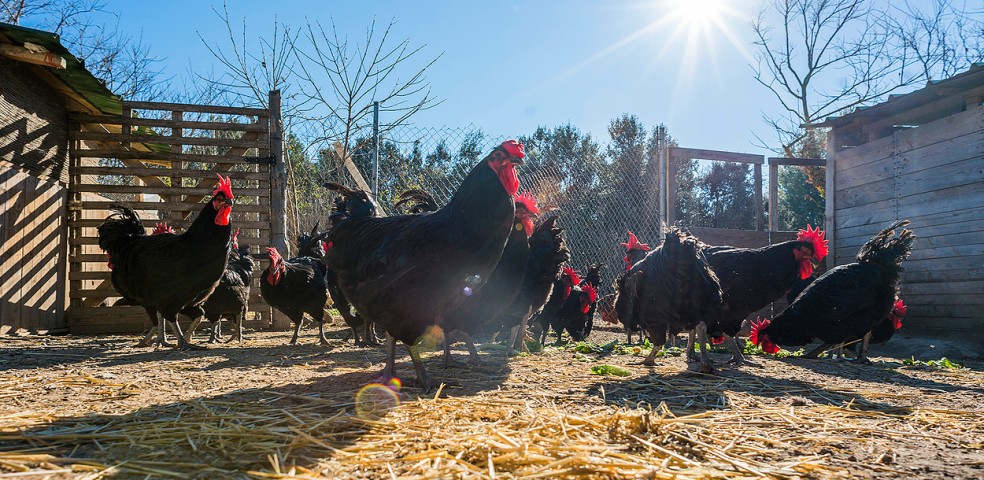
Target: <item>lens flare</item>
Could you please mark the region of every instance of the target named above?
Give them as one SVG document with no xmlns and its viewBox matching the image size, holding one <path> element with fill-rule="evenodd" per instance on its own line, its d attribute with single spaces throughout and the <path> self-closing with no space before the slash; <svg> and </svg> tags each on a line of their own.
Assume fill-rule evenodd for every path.
<svg viewBox="0 0 984 480">
<path fill-rule="evenodd" d="M 473 293 L 473 291 L 471 287 L 467 287 L 467 286 L 463 288 L 463 294 L 466 296 L 470 297 Z"/>
<path fill-rule="evenodd" d="M 367 420 L 377 420 L 383 417 L 390 411 L 400 405 L 400 398 L 398 392 L 403 383 L 397 378 L 393 378 L 385 385 L 378 383 L 373 383 L 365 386 L 356 393 L 355 400 L 355 412 L 358 417 Z"/>
</svg>

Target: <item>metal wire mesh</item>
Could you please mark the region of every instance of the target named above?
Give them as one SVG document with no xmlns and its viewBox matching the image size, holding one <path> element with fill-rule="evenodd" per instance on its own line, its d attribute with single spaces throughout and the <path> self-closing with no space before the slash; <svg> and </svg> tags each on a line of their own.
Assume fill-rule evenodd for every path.
<svg viewBox="0 0 984 480">
<path fill-rule="evenodd" d="M 626 230 L 631 230 L 643 239 L 656 240 L 660 229 L 654 168 L 647 160 L 656 157 L 644 147 L 635 152 L 611 152 L 597 145 L 587 149 L 583 144 L 566 144 L 562 141 L 543 142 L 534 137 L 520 139 L 526 142 L 526 163 L 518 169 L 522 191 L 532 192 L 541 207 L 541 219 L 556 212 L 566 232 L 566 240 L 572 251 L 572 265 L 582 271 L 591 263 L 603 263 L 603 293 L 622 266 L 624 253 L 618 243 L 626 241 Z M 489 136 L 474 126 L 460 128 L 419 128 L 405 127 L 388 131 L 380 142 L 378 197 L 380 205 L 387 214 L 399 213 L 393 207 L 395 198 L 406 189 L 417 188 L 430 192 L 441 206 L 449 200 L 472 167 L 505 138 Z M 324 151 L 318 161 L 317 183 L 329 180 L 358 188 L 360 180 L 341 165 L 337 153 Z M 319 191 L 317 201 L 300 201 L 298 209 L 298 228 L 303 232 L 320 220 L 324 226 L 330 208 L 330 196 Z M 372 143 L 361 139 L 351 151 L 351 159 L 367 183 L 372 184 Z M 294 188 L 301 191 L 313 191 L 316 187 L 302 175 L 295 175 Z"/>
</svg>

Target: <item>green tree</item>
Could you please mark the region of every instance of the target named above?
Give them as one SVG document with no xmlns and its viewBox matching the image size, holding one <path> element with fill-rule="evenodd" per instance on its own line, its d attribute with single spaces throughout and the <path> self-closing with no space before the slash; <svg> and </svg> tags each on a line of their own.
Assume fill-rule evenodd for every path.
<svg viewBox="0 0 984 480">
<path fill-rule="evenodd" d="M 701 186 L 707 201 L 708 211 L 708 226 L 719 228 L 742 229 L 754 230 L 755 222 L 755 206 L 750 165 L 741 163 L 723 162 L 714 162 L 708 172 L 701 180 Z"/>
</svg>

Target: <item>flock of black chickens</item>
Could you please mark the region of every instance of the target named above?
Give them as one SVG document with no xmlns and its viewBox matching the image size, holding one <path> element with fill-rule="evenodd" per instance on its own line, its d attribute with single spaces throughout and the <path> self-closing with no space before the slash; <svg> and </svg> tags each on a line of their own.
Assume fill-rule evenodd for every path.
<svg viewBox="0 0 984 480">
<path fill-rule="evenodd" d="M 298 255 L 285 260 L 275 248 L 266 248 L 270 266 L 259 275 L 262 298 L 292 321 L 295 327 L 291 344 L 296 344 L 305 313 L 319 323 L 320 343 L 328 344 L 324 329 L 328 307 L 335 306 L 359 346 L 378 344 L 377 332 L 385 332 L 386 360 L 382 384 L 395 377 L 395 342 L 407 344 L 416 372 L 416 384 L 426 390 L 432 385 L 419 355 L 422 346 L 444 345 L 446 366 L 455 363 L 449 351 L 453 340 L 464 341 L 472 362 L 479 362 L 472 335 L 508 330 L 507 356 L 525 347 L 530 328 L 542 344 L 551 330 L 580 342 L 590 334 L 596 309 L 604 321 L 622 323 L 631 340 L 634 333 L 646 334 L 657 347 L 669 337 L 688 331 L 687 359 L 705 372 L 712 371 L 707 342 L 729 342 L 733 364 L 749 363 L 736 340 L 748 316 L 787 294 L 791 305 L 773 319 L 752 322 L 749 340 L 767 353 L 777 353 L 781 346 L 802 346 L 819 339 L 822 344 L 806 355 L 812 358 L 833 347 L 861 344 L 855 360 L 864 362 L 868 343 L 888 340 L 906 312 L 897 292 L 902 262 L 910 253 L 914 237 L 901 220 L 884 229 L 862 247 L 855 263 L 838 266 L 813 279 L 813 269 L 828 254 L 823 232 L 808 226 L 797 239 L 757 249 L 707 245 L 682 228 L 668 228 L 660 245 L 652 249 L 629 231 L 624 270 L 615 278 L 614 293 L 599 299 L 601 264 L 591 264 L 582 276 L 567 264 L 571 256 L 555 214 L 535 224 L 540 210 L 531 194 L 520 194 L 517 170 L 525 155 L 522 143 L 505 141 L 474 166 L 447 204 L 440 207 L 425 191 L 405 191 L 396 205 L 408 214 L 384 217 L 368 193 L 331 183 L 325 186 L 337 193 L 325 233 L 318 226 L 298 239 Z M 99 245 L 108 255 L 112 282 L 126 304 L 143 306 L 155 327 L 139 344 L 167 346 L 166 326 L 174 328 L 179 348 L 204 348 L 190 342 L 192 332 L 204 318 L 211 324 L 210 342 L 218 342 L 223 317 L 238 327 L 231 339 L 241 340 L 254 264 L 248 248 L 239 245 L 229 217 L 235 200 L 229 178 L 220 178 L 218 187 L 192 224 L 181 234 L 159 224 L 150 236 L 133 210 L 120 204 L 99 228 Z M 194 319 L 191 328 L 183 334 L 177 320 L 179 313 Z M 658 347 L 643 362 L 653 365 Z"/>
</svg>

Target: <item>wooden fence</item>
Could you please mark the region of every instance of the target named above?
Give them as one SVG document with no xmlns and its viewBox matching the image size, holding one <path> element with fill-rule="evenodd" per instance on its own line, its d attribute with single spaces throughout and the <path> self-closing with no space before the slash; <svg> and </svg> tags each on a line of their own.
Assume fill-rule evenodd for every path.
<svg viewBox="0 0 984 480">
<path fill-rule="evenodd" d="M 76 114 L 71 116 L 69 227 L 69 298 L 68 326 L 71 333 L 137 333 L 150 325 L 142 307 L 111 306 L 120 298 L 111 283 L 105 255 L 98 246 L 96 228 L 109 214 L 108 207 L 115 203 L 124 203 L 135 209 L 148 227 L 163 220 L 180 232 L 189 225 L 211 195 L 218 173 L 231 177 L 236 198 L 231 224 L 240 229 L 239 242 L 256 254 L 271 244 L 285 250 L 282 180 L 273 177 L 282 173 L 275 160 L 280 158 L 279 108 L 264 109 L 141 102 L 124 102 L 123 114 L 119 116 Z M 271 309 L 260 297 L 257 279 L 262 269 L 258 261 L 249 307 L 250 312 L 259 313 L 250 320 L 253 328 L 269 326 L 272 319 Z M 279 93 L 272 92 L 270 105 L 279 106 Z M 279 210 L 272 210 L 271 204 L 278 204 Z"/>
</svg>

